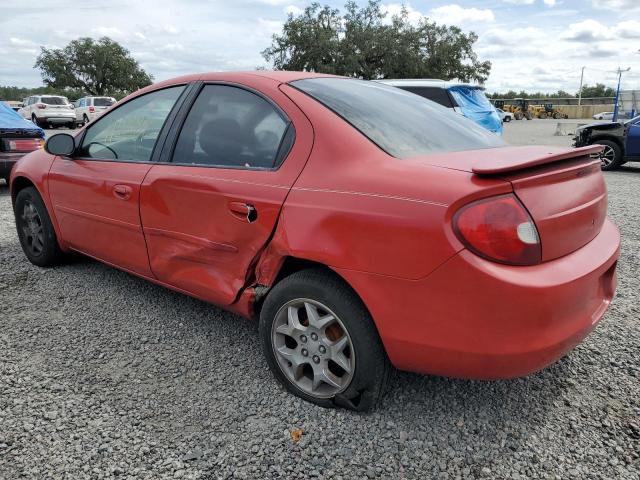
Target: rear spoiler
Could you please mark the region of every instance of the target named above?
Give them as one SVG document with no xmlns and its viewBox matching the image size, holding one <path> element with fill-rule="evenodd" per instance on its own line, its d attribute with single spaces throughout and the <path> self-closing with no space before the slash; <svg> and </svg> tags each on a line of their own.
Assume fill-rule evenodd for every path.
<svg viewBox="0 0 640 480">
<path fill-rule="evenodd" d="M 587 156 L 593 154 L 599 153 L 604 147 L 600 145 L 591 145 L 583 147 L 566 149 L 564 148 L 544 147 L 530 147 L 523 151 L 521 158 L 514 158 L 512 153 L 505 156 L 497 156 L 492 159 L 483 159 L 472 166 L 472 172 L 479 175 L 491 175 L 516 171 L 569 159 Z"/>
</svg>

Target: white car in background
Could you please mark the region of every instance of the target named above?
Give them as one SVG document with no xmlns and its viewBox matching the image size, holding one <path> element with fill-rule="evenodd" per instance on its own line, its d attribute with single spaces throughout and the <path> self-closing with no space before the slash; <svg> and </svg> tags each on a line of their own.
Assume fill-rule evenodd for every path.
<svg viewBox="0 0 640 480">
<path fill-rule="evenodd" d="M 510 112 L 506 112 L 499 108 L 495 108 L 501 118 L 502 121 L 506 123 L 510 122 L 510 121 L 514 120 L 514 114 Z"/>
<path fill-rule="evenodd" d="M 116 103 L 116 99 L 112 97 L 87 96 L 81 98 L 75 102 L 76 107 L 75 109 L 76 119 L 78 124 L 82 125 L 91 121 L 92 121 L 101 115 L 109 108 Z"/>
<path fill-rule="evenodd" d="M 23 107 L 17 111 L 22 117 L 43 128 L 63 125 L 73 129 L 76 124 L 76 116 L 73 107 L 66 97 L 54 95 L 33 95 L 23 100 Z"/>
<path fill-rule="evenodd" d="M 613 118 L 613 112 L 603 112 L 593 115 L 593 119 L 600 120 L 612 120 Z"/>
</svg>

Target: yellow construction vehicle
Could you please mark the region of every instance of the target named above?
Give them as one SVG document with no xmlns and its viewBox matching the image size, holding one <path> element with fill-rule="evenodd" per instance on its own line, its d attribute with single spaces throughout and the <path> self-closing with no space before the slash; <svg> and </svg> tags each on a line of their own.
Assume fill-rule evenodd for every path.
<svg viewBox="0 0 640 480">
<path fill-rule="evenodd" d="M 496 107 L 502 109 L 503 111 L 513 113 L 514 119 L 519 120 L 525 118 L 528 120 L 532 120 L 532 115 L 529 109 L 529 104 L 528 100 L 520 98 L 515 99 L 511 100 L 509 104 L 505 104 L 504 100 L 496 100 L 494 103 Z"/>
</svg>

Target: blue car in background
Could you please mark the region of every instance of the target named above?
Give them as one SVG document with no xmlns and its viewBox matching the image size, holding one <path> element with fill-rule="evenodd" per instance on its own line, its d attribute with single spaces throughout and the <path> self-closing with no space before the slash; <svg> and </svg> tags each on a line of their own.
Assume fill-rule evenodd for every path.
<svg viewBox="0 0 640 480">
<path fill-rule="evenodd" d="M 10 174 L 14 164 L 25 154 L 43 147 L 45 135 L 43 130 L 29 121 L 24 119 L 8 105 L 4 102 L 0 101 L 0 178 L 4 178 L 8 185 Z"/>
<path fill-rule="evenodd" d="M 501 136 L 503 131 L 502 119 L 494 107 L 487 98 L 484 92 L 484 87 L 477 85 L 429 79 L 387 79 L 378 81 L 421 96 L 458 112 L 490 131 Z"/>
</svg>

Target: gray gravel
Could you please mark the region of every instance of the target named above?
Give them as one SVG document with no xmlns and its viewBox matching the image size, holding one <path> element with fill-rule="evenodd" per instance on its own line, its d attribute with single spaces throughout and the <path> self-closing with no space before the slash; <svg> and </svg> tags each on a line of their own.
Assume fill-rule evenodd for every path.
<svg viewBox="0 0 640 480">
<path fill-rule="evenodd" d="M 0 184 L 0 479 L 97 478 L 161 479 L 172 478 L 481 478 L 640 478 L 640 308 L 636 300 L 640 285 L 640 166 L 605 175 L 610 189 L 610 213 L 624 234 L 617 298 L 597 330 L 571 354 L 541 373 L 513 381 L 479 382 L 398 373 L 378 410 L 368 415 L 320 409 L 289 395 L 273 381 L 260 352 L 256 325 L 201 302 L 166 290 L 95 262 L 81 259 L 69 265 L 47 270 L 31 266 L 22 254 L 15 231 L 7 188 Z M 296 443 L 291 436 L 299 428 L 303 434 Z"/>
</svg>

